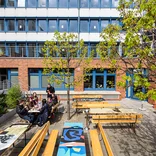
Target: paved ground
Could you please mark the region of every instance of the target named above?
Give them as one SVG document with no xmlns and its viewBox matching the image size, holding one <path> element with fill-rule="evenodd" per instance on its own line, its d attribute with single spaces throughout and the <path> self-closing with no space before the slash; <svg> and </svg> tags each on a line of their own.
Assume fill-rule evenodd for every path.
<svg viewBox="0 0 156 156">
<path fill-rule="evenodd" d="M 141 109 L 141 102 L 137 100 L 124 99 L 120 101 L 115 101 L 115 103 L 120 103 L 121 103 L 122 107 L 127 108 L 132 108 L 139 113 L 143 113 L 143 118 L 142 123 L 138 125 L 135 131 L 131 128 L 126 125 L 109 124 L 102 127 L 104 128 L 112 148 L 114 155 L 115 156 L 156 156 L 156 114 L 154 110 L 151 105 L 146 102 L 144 102 L 144 106 L 145 110 L 143 111 L 139 110 L 140 107 Z M 50 130 L 54 129 L 58 129 L 59 131 L 59 135 L 61 135 L 62 131 L 63 125 L 67 120 L 66 108 L 64 112 L 65 113 L 59 113 L 55 120 L 51 122 Z M 80 122 L 84 123 L 84 128 L 85 126 L 85 117 L 83 113 L 78 114 L 74 114 L 74 110 L 71 110 L 71 118 L 70 122 Z M 21 119 L 16 115 L 14 117 L 2 125 L 1 124 L 0 129 L 5 129 L 3 128 L 7 127 L 13 123 L 17 122 Z M 87 156 L 92 156 L 92 153 L 90 148 L 90 144 L 88 131 L 84 131 L 86 140 Z M 17 156 L 18 154 L 22 149 L 23 148 L 13 148 L 15 149 L 10 149 L 7 155 L 8 156 Z M 38 126 L 34 126 L 27 134 L 28 138 L 31 138 L 36 132 L 39 128 Z M 39 156 L 41 155 L 43 151 L 46 144 L 46 139 L 47 141 L 48 137 L 46 137 L 40 152 Z M 18 147 L 22 147 L 24 146 L 23 142 L 19 142 L 15 145 Z M 55 154 L 56 155 L 59 142 L 58 138 Z M 94 128 L 94 124 L 90 124 L 90 129 Z M 110 103 L 114 103 L 113 101 L 110 101 Z M 63 104 L 62 106 L 64 105 L 65 106 L 67 104 Z M 105 153 L 105 149 L 103 147 L 104 151 Z"/>
</svg>

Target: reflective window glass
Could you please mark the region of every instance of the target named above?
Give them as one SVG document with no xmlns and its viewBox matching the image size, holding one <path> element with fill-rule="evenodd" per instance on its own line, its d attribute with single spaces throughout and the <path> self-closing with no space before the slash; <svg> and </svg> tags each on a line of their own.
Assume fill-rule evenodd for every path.
<svg viewBox="0 0 156 156">
<path fill-rule="evenodd" d="M 15 44 L 14 43 L 10 43 L 9 45 L 8 43 L 8 52 L 9 56 L 16 57 Z"/>
<path fill-rule="evenodd" d="M 68 0 L 59 0 L 59 8 L 67 8 L 68 6 Z"/>
<path fill-rule="evenodd" d="M 25 0 L 17 0 L 17 7 L 25 7 Z"/>
<path fill-rule="evenodd" d="M 8 0 L 7 2 L 7 6 L 12 7 L 16 6 L 15 5 L 15 4 L 14 0 Z"/>
<path fill-rule="evenodd" d="M 101 20 L 101 31 L 107 27 L 109 23 L 109 21 L 107 20 Z"/>
<path fill-rule="evenodd" d="M 119 25 L 119 21 L 117 20 L 111 20 L 111 24 L 115 25 Z"/>
<path fill-rule="evenodd" d="M 5 0 L 0 0 L 0 7 L 4 7 L 5 5 Z"/>
<path fill-rule="evenodd" d="M 88 0 L 82 0 L 80 1 L 81 5 L 81 8 L 88 8 Z"/>
<path fill-rule="evenodd" d="M 49 7 L 57 7 L 57 0 L 49 0 Z"/>
<path fill-rule="evenodd" d="M 46 0 L 38 0 L 38 7 L 46 7 Z"/>
<path fill-rule="evenodd" d="M 90 23 L 90 32 L 99 32 L 99 29 L 98 20 L 91 20 Z"/>
<path fill-rule="evenodd" d="M 70 20 L 69 32 L 77 32 L 78 30 L 78 25 L 77 20 Z"/>
<path fill-rule="evenodd" d="M 55 20 L 49 20 L 49 32 L 53 32 L 57 31 L 57 21 Z"/>
<path fill-rule="evenodd" d="M 77 8 L 78 4 L 77 0 L 70 0 L 69 3 L 69 7 L 76 8 Z"/>
<path fill-rule="evenodd" d="M 42 82 L 42 88 L 46 88 L 48 83 L 49 83 L 48 80 L 49 76 L 43 75 L 42 78 L 41 82 L 42 80 L 41 84 Z"/>
<path fill-rule="evenodd" d="M 44 53 L 42 49 L 44 46 L 43 42 L 42 44 L 41 42 L 38 46 L 38 53 L 39 57 L 43 57 L 44 55 Z"/>
<path fill-rule="evenodd" d="M 19 43 L 18 46 L 19 53 L 21 57 L 27 57 L 26 52 L 26 44 L 22 43 Z"/>
<path fill-rule="evenodd" d="M 39 76 L 32 76 L 31 74 L 30 79 L 30 88 L 39 88 Z"/>
<path fill-rule="evenodd" d="M 11 75 L 10 77 L 11 81 L 11 85 L 17 85 L 18 83 L 18 76 L 15 76 Z"/>
<path fill-rule="evenodd" d="M 29 43 L 28 46 L 28 57 L 36 57 L 36 44 L 34 43 Z"/>
<path fill-rule="evenodd" d="M 107 76 L 106 88 L 115 88 L 115 76 Z"/>
<path fill-rule="evenodd" d="M 90 5 L 91 9 L 93 7 L 94 8 L 98 8 L 99 6 L 99 0 L 91 0 Z"/>
<path fill-rule="evenodd" d="M 91 53 L 93 57 L 97 57 L 96 46 L 98 44 L 91 44 L 90 47 L 90 53 Z"/>
<path fill-rule="evenodd" d="M 25 20 L 18 20 L 18 31 L 25 31 Z"/>
<path fill-rule="evenodd" d="M 28 20 L 28 30 L 31 31 L 36 31 L 36 20 Z"/>
<path fill-rule="evenodd" d="M 102 8 L 106 8 L 110 7 L 110 0 L 101 0 L 101 6 Z"/>
<path fill-rule="evenodd" d="M 0 44 L 0 53 L 5 53 L 5 45 L 4 44 Z"/>
<path fill-rule="evenodd" d="M 8 20 L 8 31 L 15 31 L 15 25 L 14 20 Z"/>
<path fill-rule="evenodd" d="M 59 32 L 67 32 L 67 20 L 59 20 Z"/>
<path fill-rule="evenodd" d="M 4 20 L 0 20 L 0 31 L 4 31 Z"/>
<path fill-rule="evenodd" d="M 38 23 L 38 31 L 43 32 L 47 31 L 47 24 L 46 20 L 39 20 Z"/>
<path fill-rule="evenodd" d="M 112 7 L 118 7 L 119 1 L 120 0 L 112 0 Z"/>
<path fill-rule="evenodd" d="M 84 88 L 93 88 L 93 79 L 92 75 L 90 76 L 86 76 L 86 81 L 84 83 Z"/>
<path fill-rule="evenodd" d="M 95 83 L 96 87 L 97 88 L 104 88 L 104 76 L 96 76 L 96 85 Z"/>
<path fill-rule="evenodd" d="M 28 0 L 28 1 L 27 4 L 28 2 L 28 7 L 36 7 L 36 0 Z"/>
<path fill-rule="evenodd" d="M 80 32 L 88 32 L 88 20 L 81 20 L 80 23 Z"/>
</svg>

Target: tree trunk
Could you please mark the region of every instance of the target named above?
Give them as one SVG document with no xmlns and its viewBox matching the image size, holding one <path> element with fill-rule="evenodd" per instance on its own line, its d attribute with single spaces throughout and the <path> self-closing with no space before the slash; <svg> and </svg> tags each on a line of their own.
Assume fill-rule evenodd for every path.
<svg viewBox="0 0 156 156">
<path fill-rule="evenodd" d="M 70 120 L 70 85 L 67 89 L 67 120 Z"/>
</svg>

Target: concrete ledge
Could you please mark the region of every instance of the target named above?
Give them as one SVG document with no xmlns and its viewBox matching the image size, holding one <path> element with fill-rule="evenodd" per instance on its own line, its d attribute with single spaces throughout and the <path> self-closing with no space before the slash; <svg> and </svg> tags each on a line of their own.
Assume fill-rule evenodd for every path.
<svg viewBox="0 0 156 156">
<path fill-rule="evenodd" d="M 0 124 L 1 124 L 16 114 L 16 109 L 14 109 L 10 111 L 5 114 L 3 114 L 0 118 Z"/>
</svg>

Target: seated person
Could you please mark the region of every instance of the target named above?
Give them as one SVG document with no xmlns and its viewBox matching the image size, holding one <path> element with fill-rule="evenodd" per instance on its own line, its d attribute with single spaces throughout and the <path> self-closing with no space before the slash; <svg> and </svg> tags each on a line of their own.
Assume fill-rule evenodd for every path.
<svg viewBox="0 0 156 156">
<path fill-rule="evenodd" d="M 31 123 L 33 123 L 34 117 L 33 115 L 28 113 L 29 108 L 26 104 L 25 106 L 25 101 L 24 100 L 20 100 L 17 104 L 16 108 L 16 112 L 21 118 L 30 122 Z"/>
<path fill-rule="evenodd" d="M 38 98 L 36 92 L 34 92 L 32 96 L 31 98 L 30 96 L 30 102 L 32 107 L 38 104 Z"/>
<path fill-rule="evenodd" d="M 46 124 L 46 122 L 48 118 L 49 107 L 46 101 L 46 99 L 43 99 L 42 102 L 42 108 L 40 108 L 40 113 L 37 118 L 36 122 L 37 122 L 39 126 L 42 126 L 45 122 Z"/>
<path fill-rule="evenodd" d="M 58 99 L 56 94 L 51 94 L 51 96 L 49 100 L 49 102 L 52 106 L 58 103 Z"/>
</svg>

